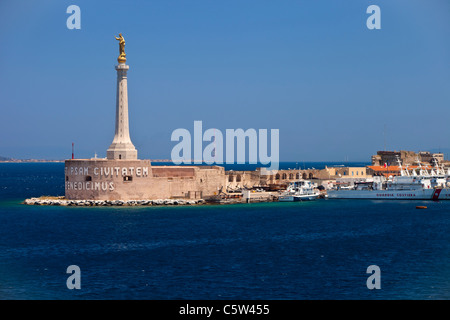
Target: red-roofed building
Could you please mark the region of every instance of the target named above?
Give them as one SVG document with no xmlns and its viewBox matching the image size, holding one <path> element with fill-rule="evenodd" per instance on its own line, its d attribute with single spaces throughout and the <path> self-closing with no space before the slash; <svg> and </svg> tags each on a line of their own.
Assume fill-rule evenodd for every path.
<svg viewBox="0 0 450 320">
<path fill-rule="evenodd" d="M 386 176 L 384 177 L 392 176 L 396 176 L 401 174 L 399 166 L 368 166 L 367 169 L 367 174 L 369 174 L 373 176 Z M 408 166 L 408 170 L 410 173 L 414 170 L 418 170 L 420 166 Z M 430 166 L 422 166 L 422 168 L 427 170 L 431 170 L 433 168 Z M 407 168 L 403 167 L 404 171 Z"/>
</svg>

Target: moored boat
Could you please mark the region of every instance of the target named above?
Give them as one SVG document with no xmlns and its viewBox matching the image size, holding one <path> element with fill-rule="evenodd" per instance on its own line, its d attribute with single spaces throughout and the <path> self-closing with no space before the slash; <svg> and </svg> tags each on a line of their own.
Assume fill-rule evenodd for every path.
<svg viewBox="0 0 450 320">
<path fill-rule="evenodd" d="M 287 188 L 286 191 L 281 194 L 277 199 L 281 202 L 287 202 L 306 201 L 316 200 L 319 196 L 319 191 L 315 189 L 311 181 L 305 180 L 298 180 L 300 181 L 291 182 Z"/>
</svg>

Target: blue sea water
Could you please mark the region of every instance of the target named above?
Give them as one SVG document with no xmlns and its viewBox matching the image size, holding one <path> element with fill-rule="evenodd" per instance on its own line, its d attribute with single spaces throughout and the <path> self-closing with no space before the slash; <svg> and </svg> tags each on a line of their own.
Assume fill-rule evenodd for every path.
<svg viewBox="0 0 450 320">
<path fill-rule="evenodd" d="M 20 203 L 27 197 L 46 195 L 64 195 L 64 165 L 60 163 L 33 163 L 13 164 L 0 164 L 0 299 L 450 299 L 450 202 L 339 200 L 320 200 L 302 203 L 273 203 L 179 207 L 69 207 L 27 206 Z M 69 290 L 66 286 L 67 275 L 66 270 L 69 265 L 78 265 L 81 270 L 81 290 Z M 366 268 L 375 264 L 381 268 L 381 289 L 368 290 Z M 415 205 L 426 205 L 428 210 L 417 210 Z"/>
</svg>

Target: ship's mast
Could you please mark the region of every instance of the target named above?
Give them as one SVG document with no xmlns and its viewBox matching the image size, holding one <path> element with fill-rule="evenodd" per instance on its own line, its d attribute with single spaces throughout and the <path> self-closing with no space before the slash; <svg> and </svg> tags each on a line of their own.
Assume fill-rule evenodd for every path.
<svg viewBox="0 0 450 320">
<path fill-rule="evenodd" d="M 402 163 L 397 154 L 396 159 L 397 161 L 400 169 L 401 175 L 402 176 L 409 176 L 409 172 L 407 170 L 405 171 L 402 166 Z"/>
<path fill-rule="evenodd" d="M 434 163 L 435 163 L 436 173 L 438 175 L 443 175 L 444 177 L 445 173 L 445 170 L 443 168 L 443 164 L 442 167 L 438 165 L 438 161 L 436 157 L 433 157 Z"/>
<path fill-rule="evenodd" d="M 421 162 L 420 162 L 419 158 L 417 158 L 417 162 L 419 167 L 419 175 L 422 176 L 429 176 L 429 174 L 427 170 L 422 168 Z"/>
<path fill-rule="evenodd" d="M 409 170 L 408 165 L 406 165 L 405 170 L 407 174 L 407 176 L 410 176 L 410 174 Z"/>
</svg>

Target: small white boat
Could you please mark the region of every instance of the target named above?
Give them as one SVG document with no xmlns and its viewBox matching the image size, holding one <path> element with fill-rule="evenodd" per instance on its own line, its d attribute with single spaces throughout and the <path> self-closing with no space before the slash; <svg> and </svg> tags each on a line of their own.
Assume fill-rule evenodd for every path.
<svg viewBox="0 0 450 320">
<path fill-rule="evenodd" d="M 319 191 L 315 189 L 311 181 L 305 180 L 298 180 L 300 181 L 291 182 L 288 187 L 286 191 L 281 194 L 277 199 L 281 202 L 285 202 L 306 201 L 316 200 L 319 196 Z"/>
</svg>

